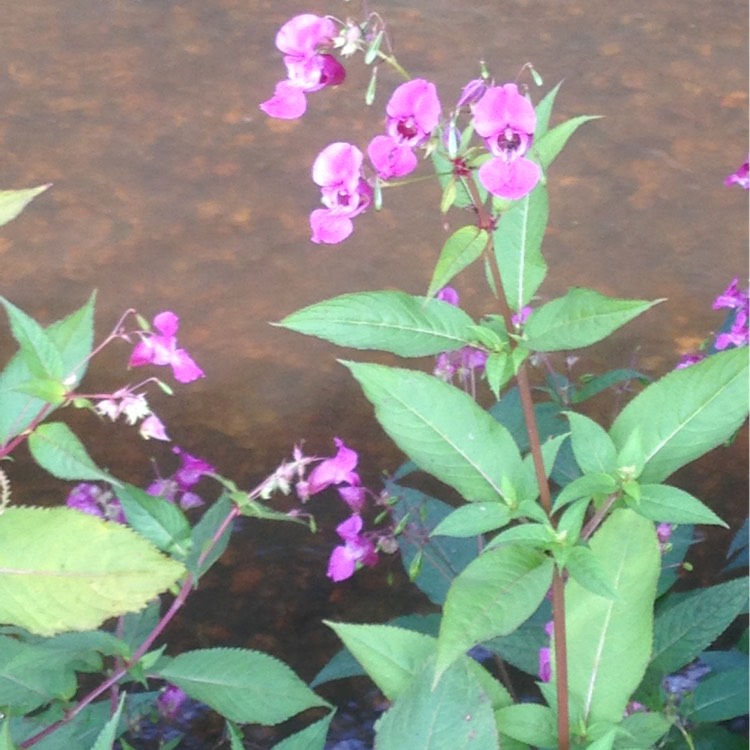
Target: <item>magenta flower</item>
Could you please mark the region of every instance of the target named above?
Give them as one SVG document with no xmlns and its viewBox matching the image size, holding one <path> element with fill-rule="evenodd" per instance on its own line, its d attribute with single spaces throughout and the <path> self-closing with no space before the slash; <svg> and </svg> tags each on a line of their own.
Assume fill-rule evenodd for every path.
<svg viewBox="0 0 750 750">
<path fill-rule="evenodd" d="M 337 447 L 337 452 L 335 456 L 324 460 L 320 463 L 310 472 L 307 482 L 308 495 L 312 496 L 333 485 L 349 484 L 357 486 L 361 484 L 359 476 L 355 470 L 358 462 L 358 453 L 352 449 L 348 448 L 340 438 L 334 438 L 334 442 Z"/>
<path fill-rule="evenodd" d="M 158 712 L 164 718 L 170 721 L 174 721 L 179 717 L 181 709 L 188 697 L 184 691 L 172 684 L 168 684 L 166 688 L 159 694 L 156 701 Z"/>
<path fill-rule="evenodd" d="M 441 108 L 435 85 L 423 79 L 415 79 L 399 86 L 394 92 L 386 107 L 386 135 L 376 136 L 368 146 L 368 154 L 380 178 L 385 180 L 407 175 L 417 167 L 417 159 L 412 149 L 421 145 L 428 139 L 439 123 Z"/>
<path fill-rule="evenodd" d="M 150 364 L 171 366 L 175 378 L 182 383 L 188 383 L 205 376 L 203 372 L 185 350 L 177 347 L 176 335 L 179 325 L 179 317 L 170 311 L 166 311 L 159 314 L 154 318 L 153 323 L 159 334 L 147 332 L 140 332 L 141 340 L 135 347 L 130 357 L 129 366 L 136 367 Z"/>
<path fill-rule="evenodd" d="M 546 647 L 546 646 L 539 649 L 538 661 L 539 667 L 539 677 L 542 682 L 550 682 L 552 675 L 551 652 L 551 647 Z M 554 631 L 554 625 L 553 621 L 547 622 L 544 629 L 547 636 L 551 638 Z"/>
<path fill-rule="evenodd" d="M 339 85 L 345 78 L 345 69 L 335 58 L 319 51 L 333 46 L 338 30 L 335 23 L 329 18 L 308 14 L 302 14 L 291 19 L 281 27 L 276 38 L 276 46 L 284 55 L 284 61 L 287 71 L 287 79 L 276 84 L 273 97 L 259 106 L 269 116 L 282 119 L 296 119 L 302 116 L 306 110 L 306 93 L 317 91 L 327 86 Z"/>
<path fill-rule="evenodd" d="M 152 413 L 143 420 L 139 429 L 139 434 L 145 439 L 155 439 L 164 441 L 168 441 L 171 439 L 167 435 L 165 426 L 157 416 Z"/>
<path fill-rule="evenodd" d="M 509 200 L 515 200 L 527 195 L 541 179 L 541 169 L 539 165 L 524 157 L 532 142 L 536 123 L 536 115 L 530 101 L 520 94 L 515 84 L 510 83 L 503 86 L 489 88 L 484 95 L 473 107 L 473 121 L 476 132 L 485 139 L 485 143 L 493 158 L 483 164 L 478 171 L 479 180 L 486 189 L 494 195 Z"/>
<path fill-rule="evenodd" d="M 105 489 L 93 483 L 84 482 L 76 485 L 70 492 L 66 500 L 66 506 L 87 514 L 96 516 L 106 520 L 124 524 L 126 520 L 120 502 L 109 489 Z"/>
<path fill-rule="evenodd" d="M 377 564 L 378 558 L 374 544 L 370 539 L 360 533 L 363 526 L 362 518 L 358 514 L 354 514 L 336 528 L 336 532 L 345 543 L 333 549 L 329 560 L 327 576 L 335 582 L 342 581 L 352 576 L 357 569 L 363 565 L 370 566 Z"/>
<path fill-rule="evenodd" d="M 530 306 L 525 306 L 520 310 L 511 316 L 511 322 L 517 329 L 522 327 L 527 321 L 534 309 Z"/>
<path fill-rule="evenodd" d="M 729 309 L 734 311 L 730 316 L 729 330 L 724 330 L 717 335 L 714 344 L 715 350 L 722 350 L 732 347 L 739 347 L 747 344 L 750 337 L 750 332 L 748 328 L 748 316 L 750 312 L 750 298 L 747 291 L 739 290 L 739 279 L 735 278 L 723 293 L 717 297 L 712 305 L 713 309 Z"/>
<path fill-rule="evenodd" d="M 317 157 L 312 168 L 312 177 L 314 182 L 321 187 L 321 200 L 326 208 L 314 210 L 310 216 L 313 243 L 337 244 L 347 238 L 353 231 L 353 218 L 365 211 L 372 201 L 373 190 L 362 176 L 363 153 L 350 143 L 337 142 L 329 145 Z"/>
<path fill-rule="evenodd" d="M 750 166 L 749 161 L 744 162 L 736 171 L 725 178 L 724 183 L 727 187 L 736 184 L 747 190 L 750 189 Z"/>
<path fill-rule="evenodd" d="M 682 356 L 682 357 L 674 369 L 684 369 L 697 363 L 705 359 L 705 355 L 699 354 L 689 353 Z"/>
<path fill-rule="evenodd" d="M 180 457 L 181 465 L 172 476 L 165 479 L 160 478 L 151 483 L 146 490 L 147 493 L 177 504 L 183 509 L 188 509 L 204 505 L 204 500 L 192 490 L 204 475 L 216 474 L 216 469 L 206 461 L 190 454 L 175 446 L 172 451 Z"/>
</svg>

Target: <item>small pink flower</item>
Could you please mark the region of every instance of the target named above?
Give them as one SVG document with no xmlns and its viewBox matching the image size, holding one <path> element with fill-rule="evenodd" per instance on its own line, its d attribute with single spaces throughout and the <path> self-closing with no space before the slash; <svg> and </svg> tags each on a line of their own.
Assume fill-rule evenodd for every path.
<svg viewBox="0 0 750 750">
<path fill-rule="evenodd" d="M 321 189 L 321 200 L 325 208 L 314 210 L 310 216 L 313 243 L 337 244 L 347 238 L 353 231 L 352 219 L 366 210 L 372 201 L 372 189 L 362 176 L 363 153 L 350 143 L 337 142 L 329 145 L 318 156 L 313 164 L 312 173 L 313 180 Z"/>
<path fill-rule="evenodd" d="M 517 329 L 522 327 L 527 321 L 534 309 L 530 306 L 525 306 L 516 313 L 512 315 L 511 320 L 512 323 Z"/>
<path fill-rule="evenodd" d="M 134 349 L 130 357 L 129 366 L 136 367 L 150 364 L 171 366 L 175 378 L 182 383 L 188 383 L 205 376 L 203 372 L 185 350 L 177 347 L 176 335 L 179 325 L 179 318 L 172 311 L 166 311 L 159 314 L 154 318 L 153 323 L 159 334 L 140 332 L 141 339 Z"/>
<path fill-rule="evenodd" d="M 363 526 L 362 518 L 358 514 L 354 514 L 335 529 L 344 542 L 333 550 L 329 560 L 327 576 L 335 582 L 345 580 L 352 576 L 357 569 L 363 565 L 370 566 L 377 564 L 378 558 L 374 544 L 370 539 L 360 533 Z"/>
<path fill-rule="evenodd" d="M 310 472 L 307 482 L 307 491 L 310 496 L 318 493 L 330 486 L 343 484 L 360 485 L 360 479 L 355 470 L 358 462 L 358 456 L 357 452 L 347 447 L 341 439 L 334 438 L 334 442 L 337 447 L 337 452 L 335 456 L 324 460 L 320 463 Z"/>
<path fill-rule="evenodd" d="M 166 432 L 165 427 L 159 418 L 156 415 L 152 414 L 143 420 L 139 429 L 139 433 L 143 439 L 154 439 L 166 441 L 170 440 Z"/>
<path fill-rule="evenodd" d="M 727 187 L 736 184 L 746 190 L 750 189 L 750 160 L 743 163 L 736 171 L 725 178 L 724 183 Z"/>
<path fill-rule="evenodd" d="M 519 93 L 516 84 L 509 83 L 502 86 L 489 88 L 484 95 L 473 107 L 473 121 L 476 132 L 485 139 L 485 143 L 493 158 L 480 166 L 478 174 L 481 184 L 494 195 L 511 201 L 527 195 L 541 179 L 541 169 L 539 165 L 524 157 L 532 142 L 536 123 L 536 115 L 530 102 Z"/>
</svg>

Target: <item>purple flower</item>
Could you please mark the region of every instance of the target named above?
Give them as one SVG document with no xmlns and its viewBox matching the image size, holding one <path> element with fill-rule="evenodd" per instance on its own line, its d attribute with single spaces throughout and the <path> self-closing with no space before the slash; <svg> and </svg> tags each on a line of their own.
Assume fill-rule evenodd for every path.
<svg viewBox="0 0 750 750">
<path fill-rule="evenodd" d="M 386 107 L 386 135 L 376 136 L 368 145 L 368 154 L 380 178 L 386 180 L 407 175 L 417 167 L 417 159 L 412 149 L 421 145 L 427 140 L 438 125 L 441 109 L 435 85 L 423 79 L 415 79 L 398 87 L 394 92 Z"/>
<path fill-rule="evenodd" d="M 739 278 L 735 277 L 724 292 L 717 297 L 712 304 L 712 308 L 716 310 L 725 308 L 732 309 L 747 307 L 750 300 L 747 292 L 744 292 L 739 289 Z"/>
<path fill-rule="evenodd" d="M 512 315 L 511 320 L 512 323 L 517 329 L 522 327 L 527 321 L 534 309 L 530 306 L 525 306 L 516 313 Z"/>
<path fill-rule="evenodd" d="M 717 335 L 714 344 L 715 350 L 722 350 L 732 347 L 738 347 L 747 344 L 750 337 L 748 329 L 748 315 L 750 311 L 750 298 L 747 291 L 739 290 L 739 279 L 735 278 L 723 293 L 717 297 L 712 306 L 714 310 L 723 309 L 733 310 L 733 314 L 729 314 L 732 322 L 728 322 L 729 329 L 721 332 Z"/>
<path fill-rule="evenodd" d="M 747 190 L 750 189 L 750 166 L 749 161 L 744 162 L 736 171 L 725 178 L 724 183 L 727 187 L 736 184 Z"/>
<path fill-rule="evenodd" d="M 168 720 L 173 721 L 178 717 L 182 706 L 187 699 L 187 694 L 175 685 L 169 684 L 159 695 L 156 702 L 158 711 L 161 716 Z"/>
<path fill-rule="evenodd" d="M 310 496 L 316 494 L 333 485 L 349 484 L 357 486 L 361 484 L 359 476 L 355 471 L 358 461 L 358 456 L 357 452 L 347 447 L 341 439 L 334 437 L 334 442 L 337 447 L 337 452 L 335 456 L 324 460 L 320 463 L 310 472 L 307 482 L 307 489 Z"/>
<path fill-rule="evenodd" d="M 172 452 L 180 457 L 181 465 L 172 476 L 165 479 L 160 478 L 151 483 L 145 492 L 177 504 L 183 509 L 189 509 L 203 505 L 204 501 L 193 489 L 203 476 L 216 473 L 216 469 L 206 461 L 190 454 L 175 446 Z"/>
<path fill-rule="evenodd" d="M 683 355 L 681 359 L 675 367 L 675 369 L 684 369 L 697 363 L 705 359 L 705 355 L 699 354 L 693 354 L 692 353 Z"/>
<path fill-rule="evenodd" d="M 130 367 L 137 367 L 149 364 L 162 365 L 171 365 L 174 376 L 180 383 L 188 383 L 205 376 L 203 372 L 185 350 L 177 347 L 176 335 L 179 325 L 179 317 L 170 311 L 165 311 L 155 316 L 153 323 L 159 334 L 147 332 L 140 332 L 141 339 L 132 352 L 129 363 Z"/>
<path fill-rule="evenodd" d="M 354 514 L 336 528 L 336 532 L 345 543 L 333 549 L 329 560 L 327 576 L 336 582 L 348 579 L 361 565 L 374 566 L 378 560 L 377 552 L 372 541 L 361 533 L 363 522 L 361 516 Z"/>
<path fill-rule="evenodd" d="M 372 201 L 373 190 L 362 176 L 363 153 L 350 143 L 336 142 L 326 147 L 318 156 L 313 164 L 312 173 L 313 180 L 321 189 L 321 200 L 326 208 L 314 210 L 311 214 L 312 241 L 317 243 L 336 244 L 347 238 L 353 231 L 353 218 L 365 211 Z"/>
<path fill-rule="evenodd" d="M 154 439 L 166 441 L 170 440 L 166 432 L 166 428 L 159 418 L 155 414 L 151 414 L 143 420 L 139 429 L 139 434 L 145 439 Z"/>
<path fill-rule="evenodd" d="M 473 107 L 473 121 L 476 132 L 485 139 L 485 143 L 493 158 L 481 165 L 478 174 L 480 181 L 485 188 L 494 195 L 506 199 L 513 200 L 523 197 L 535 187 L 541 177 L 541 167 L 523 156 L 531 145 L 536 124 L 536 115 L 530 101 L 520 94 L 515 84 L 509 83 L 502 86 L 489 88 L 484 95 Z"/>
<path fill-rule="evenodd" d="M 335 58 L 328 54 L 321 53 L 319 49 L 333 46 L 338 30 L 336 24 L 329 18 L 308 14 L 302 14 L 291 19 L 281 27 L 276 38 L 276 46 L 284 55 L 284 61 L 287 71 L 287 79 L 277 84 L 272 98 L 262 103 L 259 107 L 269 116 L 282 119 L 296 119 L 304 114 L 306 107 L 305 93 L 317 91 L 327 86 L 339 85 L 345 78 L 345 69 Z"/>
<path fill-rule="evenodd" d="M 464 87 L 455 108 L 458 109 L 467 105 L 476 104 L 484 95 L 488 87 L 488 81 L 482 78 L 469 81 Z"/>
<path fill-rule="evenodd" d="M 452 286 L 446 286 L 436 293 L 435 298 L 457 307 L 460 305 L 460 298 L 458 293 Z"/>
<path fill-rule="evenodd" d="M 126 520 L 119 500 L 115 498 L 112 492 L 95 484 L 84 482 L 77 485 L 71 490 L 66 500 L 67 506 L 81 512 L 99 517 L 106 520 L 124 524 Z"/>
<path fill-rule="evenodd" d="M 543 682 L 550 682 L 552 675 L 551 652 L 551 647 L 546 646 L 539 649 L 538 668 L 539 679 Z M 554 625 L 553 621 L 546 623 L 544 630 L 548 637 L 551 638 L 554 630 Z"/>
</svg>

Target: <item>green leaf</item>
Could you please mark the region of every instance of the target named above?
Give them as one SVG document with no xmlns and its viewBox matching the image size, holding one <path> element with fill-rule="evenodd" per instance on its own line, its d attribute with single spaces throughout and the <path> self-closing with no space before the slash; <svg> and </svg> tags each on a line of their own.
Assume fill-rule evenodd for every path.
<svg viewBox="0 0 750 750">
<path fill-rule="evenodd" d="M 324 621 L 337 635 L 366 671 L 373 681 L 389 700 L 393 701 L 407 689 L 411 681 L 427 659 L 435 653 L 436 639 L 424 634 L 402 628 L 385 625 L 361 625 Z"/>
<path fill-rule="evenodd" d="M 476 404 L 468 394 L 432 376 L 419 372 L 379 365 L 343 362 L 359 382 L 367 398 L 374 404 L 378 421 L 394 442 L 421 468 L 457 490 L 466 500 L 493 502 L 502 500 L 501 481 L 503 475 L 509 476 L 521 460 L 517 447 L 507 430 Z"/>
<path fill-rule="evenodd" d="M 547 706 L 529 703 L 522 703 L 503 708 L 498 710 L 495 715 L 498 726 L 502 733 L 508 736 L 539 748 L 557 748 L 557 727 L 554 712 Z"/>
<path fill-rule="evenodd" d="M 571 436 L 572 446 L 576 461 L 584 474 L 598 473 L 609 474 L 617 470 L 617 452 L 613 442 L 605 429 L 587 416 L 573 412 L 565 412 L 571 424 Z"/>
<path fill-rule="evenodd" d="M 748 406 L 748 350 L 743 347 L 717 353 L 690 367 L 673 371 L 647 387 L 624 407 L 609 432 L 617 448 L 622 449 L 634 434 L 638 434 L 645 465 L 639 480 L 648 483 L 661 482 L 679 468 L 728 440 L 746 419 Z"/>
<path fill-rule="evenodd" d="M 533 351 L 544 352 L 584 348 L 603 339 L 620 327 L 661 301 L 614 299 L 585 288 L 571 288 L 565 296 L 548 302 L 532 314 L 525 326 L 526 346 Z"/>
<path fill-rule="evenodd" d="M 591 539 L 590 548 L 603 575 L 615 591 L 617 598 L 613 600 L 596 595 L 573 580 L 569 580 L 566 586 L 566 620 L 570 695 L 573 714 L 580 714 L 587 725 L 598 722 L 618 723 L 622 718 L 627 703 L 643 677 L 650 655 L 652 636 L 652 610 L 660 564 L 658 544 L 653 523 L 625 508 L 613 512 Z"/>
<path fill-rule="evenodd" d="M 518 467 L 512 478 L 512 482 L 516 493 L 515 500 L 520 503 L 529 503 L 535 501 L 540 495 L 539 485 L 533 456 L 530 452 L 524 458 L 522 462 Z M 542 458 L 545 476 L 549 477 L 563 442 L 567 439 L 567 435 L 558 435 L 544 440 L 541 445 Z"/>
<path fill-rule="evenodd" d="M 62 378 L 64 374 L 64 369 L 60 353 L 44 328 L 33 319 L 2 296 L 0 302 L 4 306 L 10 322 L 11 333 L 20 347 L 20 353 L 29 371 L 35 378 L 56 380 Z"/>
<path fill-rule="evenodd" d="M 427 660 L 408 688 L 378 722 L 376 740 L 377 750 L 403 750 L 407 747 L 422 750 L 489 750 L 498 747 L 497 731 L 491 701 L 473 670 L 465 659 L 459 662 L 446 672 L 437 684 L 433 687 L 434 658 Z"/>
<path fill-rule="evenodd" d="M 432 536 L 474 537 L 505 526 L 510 520 L 510 511 L 506 505 L 499 503 L 474 503 L 457 508 L 441 522 L 432 532 Z"/>
<path fill-rule="evenodd" d="M 55 380 L 43 378 L 25 381 L 14 389 L 16 392 L 28 395 L 48 404 L 55 406 L 60 406 L 65 402 L 67 394 L 69 390 L 60 380 Z"/>
<path fill-rule="evenodd" d="M 511 632 L 534 613 L 551 585 L 553 565 L 552 559 L 537 551 L 516 546 L 504 546 L 486 552 L 469 564 L 454 581 L 448 592 L 438 642 L 436 679 L 461 655 L 482 641 Z"/>
<path fill-rule="evenodd" d="M 517 201 L 504 213 L 494 233 L 494 247 L 496 260 L 500 271 L 504 290 L 511 309 L 516 313 L 530 302 L 547 274 L 547 265 L 541 251 L 541 247 L 548 220 L 548 194 L 545 186 L 540 183 L 530 194 Z"/>
<path fill-rule="evenodd" d="M 28 438 L 30 452 L 39 466 L 57 478 L 69 480 L 98 480 L 105 481 L 115 486 L 121 483 L 105 471 L 98 468 L 86 451 L 85 447 L 65 423 L 57 422 L 40 424 Z"/>
<path fill-rule="evenodd" d="M 16 746 L 13 742 L 10 733 L 10 720 L 5 717 L 0 725 L 0 750 L 17 750 Z"/>
<path fill-rule="evenodd" d="M 562 123 L 546 133 L 536 140 L 529 154 L 540 162 L 545 172 L 574 132 L 584 123 L 591 120 L 599 119 L 600 116 L 578 116 Z"/>
<path fill-rule="evenodd" d="M 227 548 L 232 528 L 231 523 L 226 527 L 214 543 L 214 538 L 230 513 L 232 512 L 233 505 L 227 493 L 223 493 L 205 512 L 198 523 L 193 527 L 190 551 L 185 562 L 186 567 L 196 581 L 215 563 Z M 206 553 L 204 560 L 200 557 Z M 211 552 L 207 553 L 210 548 Z"/>
<path fill-rule="evenodd" d="M 0 516 L 0 622 L 19 625 L 36 634 L 50 635 L 68 630 L 85 630 L 95 628 L 110 617 L 139 610 L 154 597 L 171 586 L 184 572 L 182 565 L 165 557 L 129 528 L 66 508 L 49 509 L 10 507 Z"/>
<path fill-rule="evenodd" d="M 575 479 L 565 486 L 557 496 L 553 505 L 553 511 L 556 512 L 570 502 L 582 498 L 595 498 L 608 495 L 618 490 L 618 483 L 611 475 L 598 473 L 596 474 L 586 474 Z"/>
<path fill-rule="evenodd" d="M 730 581 L 692 593 L 674 605 L 659 612 L 655 620 L 652 668 L 665 675 L 681 668 L 694 659 L 728 627 L 747 604 L 747 594 L 748 578 Z"/>
<path fill-rule="evenodd" d="M 607 372 L 602 375 L 592 377 L 584 381 L 578 388 L 572 397 L 571 401 L 575 404 L 580 404 L 605 390 L 621 383 L 635 380 L 644 385 L 649 384 L 649 378 L 641 373 L 631 369 L 616 369 Z"/>
<path fill-rule="evenodd" d="M 119 725 L 126 694 L 122 692 L 117 709 L 110 719 L 102 728 L 91 750 L 111 750 L 115 739 L 118 733 L 118 725 Z"/>
<path fill-rule="evenodd" d="M 323 750 L 325 745 L 329 726 L 335 714 L 332 710 L 326 716 L 310 725 L 304 729 L 285 739 L 273 746 L 272 750 Z M 240 745 L 237 750 L 240 750 L 244 746 Z"/>
<path fill-rule="evenodd" d="M 595 556 L 589 548 L 579 545 L 570 550 L 566 562 L 566 569 L 570 575 L 577 583 L 588 591 L 601 597 L 613 600 L 617 598 L 617 593 L 602 571 Z"/>
<path fill-rule="evenodd" d="M 427 298 L 431 298 L 441 289 L 445 286 L 458 274 L 477 260 L 482 254 L 487 245 L 489 236 L 487 232 L 471 225 L 459 228 L 445 242 L 434 270 L 427 294 Z"/>
<path fill-rule="evenodd" d="M 190 524 L 182 511 L 177 505 L 162 498 L 156 497 L 133 485 L 125 484 L 114 491 L 120 502 L 125 516 L 130 527 L 164 552 L 184 558 L 189 551 L 191 532 Z"/>
<path fill-rule="evenodd" d="M 699 722 L 716 722 L 723 721 L 747 714 L 750 697 L 748 689 L 749 674 L 747 664 L 742 668 L 708 676 L 700 681 L 693 693 L 690 709 L 686 716 L 689 720 Z"/>
<path fill-rule="evenodd" d="M 629 504 L 636 512 L 653 521 L 666 523 L 683 524 L 705 524 L 720 525 L 728 528 L 727 524 L 699 500 L 690 494 L 678 488 L 659 484 L 640 485 L 640 500 L 636 503 Z"/>
<path fill-rule="evenodd" d="M 563 82 L 559 82 L 553 89 L 549 91 L 537 105 L 535 109 L 537 120 L 535 132 L 535 137 L 538 141 L 548 132 L 549 126 L 549 122 L 556 97 Z"/>
<path fill-rule="evenodd" d="M 287 665 L 266 654 L 246 649 L 213 648 L 186 652 L 178 655 L 159 671 L 160 676 L 176 685 L 191 697 L 208 705 L 228 719 L 242 723 L 277 724 L 309 708 L 318 707 L 330 708 L 329 704 L 306 686 Z"/>
<path fill-rule="evenodd" d="M 49 183 L 32 188 L 13 190 L 0 190 L 0 226 L 5 225 L 18 216 L 33 198 L 45 191 L 52 185 Z"/>
<path fill-rule="evenodd" d="M 470 328 L 474 322 L 463 310 L 440 300 L 430 300 L 396 291 L 380 291 L 346 294 L 306 307 L 284 318 L 278 325 L 301 333 L 318 337 L 339 345 L 359 349 L 373 349 L 387 351 L 406 357 L 428 356 L 460 348 L 472 342 Z"/>
<path fill-rule="evenodd" d="M 645 712 L 639 711 L 624 718 L 620 725 L 624 734 L 616 740 L 615 747 L 631 750 L 636 749 L 649 750 L 657 745 L 658 741 L 669 731 L 671 724 L 663 715 L 652 711 Z"/>
</svg>

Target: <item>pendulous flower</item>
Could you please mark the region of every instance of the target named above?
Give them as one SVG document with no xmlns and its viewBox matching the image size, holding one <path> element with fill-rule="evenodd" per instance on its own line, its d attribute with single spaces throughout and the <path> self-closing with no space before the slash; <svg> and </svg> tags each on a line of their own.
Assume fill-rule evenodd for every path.
<svg viewBox="0 0 750 750">
<path fill-rule="evenodd" d="M 347 238 L 353 231 L 353 218 L 365 211 L 371 203 L 373 192 L 371 187 L 362 176 L 363 154 L 355 145 L 342 142 L 336 142 L 326 147 L 317 157 L 312 168 L 312 179 L 321 189 L 321 200 L 325 208 L 314 210 L 309 217 L 312 231 L 312 241 L 316 243 L 336 244 Z"/>
<path fill-rule="evenodd" d="M 327 576 L 335 582 L 339 582 L 350 578 L 361 565 L 372 566 L 377 565 L 378 558 L 375 546 L 369 538 L 361 534 L 363 523 L 361 515 L 355 514 L 337 526 L 336 532 L 345 543 L 334 548 L 329 559 Z"/>
<path fill-rule="evenodd" d="M 750 189 L 750 165 L 749 160 L 743 163 L 736 171 L 725 178 L 724 183 L 727 187 L 735 184 L 747 190 Z"/>
<path fill-rule="evenodd" d="M 478 176 L 483 186 L 493 195 L 510 200 L 516 200 L 528 194 L 538 183 L 542 174 L 539 165 L 524 157 L 531 145 L 536 124 L 536 114 L 529 100 L 520 94 L 516 85 L 509 83 L 502 86 L 490 87 L 473 107 L 473 122 L 476 132 L 484 138 L 487 147 L 493 157 L 479 167 Z"/>
</svg>

